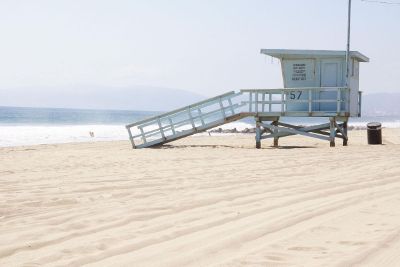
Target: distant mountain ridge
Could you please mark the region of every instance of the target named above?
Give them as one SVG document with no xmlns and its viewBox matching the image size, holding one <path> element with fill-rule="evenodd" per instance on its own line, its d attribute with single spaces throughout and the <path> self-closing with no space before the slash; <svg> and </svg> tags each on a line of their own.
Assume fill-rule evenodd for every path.
<svg viewBox="0 0 400 267">
<path fill-rule="evenodd" d="M 0 88 L 0 106 L 32 107 L 90 109 L 128 110 L 145 111 L 168 111 L 203 100 L 207 98 L 199 93 L 194 93 L 184 90 L 159 87 L 139 86 L 125 87 L 73 86 L 69 87 L 24 88 L 17 88 L 8 89 Z M 374 93 L 372 94 L 364 94 L 362 100 L 362 116 L 400 116 L 400 93 Z"/>
<path fill-rule="evenodd" d="M 167 111 L 205 99 L 207 97 L 198 94 L 183 90 L 167 88 L 143 86 L 125 87 L 110 87 L 88 86 L 73 86 L 67 87 L 26 88 L 0 89 L 0 106 L 31 107 L 60 108 L 89 109 L 129 110 L 146 111 Z"/>
</svg>

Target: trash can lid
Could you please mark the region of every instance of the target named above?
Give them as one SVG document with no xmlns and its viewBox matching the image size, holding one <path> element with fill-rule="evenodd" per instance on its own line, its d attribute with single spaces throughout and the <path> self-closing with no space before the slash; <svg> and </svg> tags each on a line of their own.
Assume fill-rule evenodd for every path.
<svg viewBox="0 0 400 267">
<path fill-rule="evenodd" d="M 374 129 L 380 128 L 381 127 L 381 123 L 377 122 L 371 122 L 367 124 L 367 128 Z"/>
</svg>

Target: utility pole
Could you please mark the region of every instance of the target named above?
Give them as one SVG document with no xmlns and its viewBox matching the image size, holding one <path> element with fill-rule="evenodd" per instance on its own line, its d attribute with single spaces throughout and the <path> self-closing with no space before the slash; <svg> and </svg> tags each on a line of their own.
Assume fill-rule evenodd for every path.
<svg viewBox="0 0 400 267">
<path fill-rule="evenodd" d="M 349 81 L 350 67 L 349 69 L 350 61 L 350 41 L 351 23 L 351 0 L 349 0 L 348 3 L 348 25 L 347 36 L 347 40 L 346 59 L 346 87 L 349 87 Z"/>
</svg>

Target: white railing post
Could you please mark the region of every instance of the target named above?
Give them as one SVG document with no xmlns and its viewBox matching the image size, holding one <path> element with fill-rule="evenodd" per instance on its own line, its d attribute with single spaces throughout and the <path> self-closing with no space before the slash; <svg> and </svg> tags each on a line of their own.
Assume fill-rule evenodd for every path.
<svg viewBox="0 0 400 267">
<path fill-rule="evenodd" d="M 168 118 L 169 120 L 170 125 L 171 129 L 171 130 L 174 136 L 176 134 L 175 129 L 173 122 L 171 118 Z"/>
<path fill-rule="evenodd" d="M 272 112 L 272 102 L 271 104 L 272 100 L 272 94 L 273 93 L 269 92 L 269 112 Z"/>
<path fill-rule="evenodd" d="M 235 113 L 232 102 L 231 98 L 228 98 L 229 105 L 232 115 L 232 117 Z"/>
<path fill-rule="evenodd" d="M 348 95 L 347 104 L 347 111 L 350 112 L 351 99 L 349 98 L 351 97 L 350 93 L 350 89 L 348 87 L 346 90 Z"/>
<path fill-rule="evenodd" d="M 308 92 L 308 108 L 310 115 L 312 112 L 312 89 L 309 89 Z"/>
<path fill-rule="evenodd" d="M 200 119 L 203 126 L 205 125 L 205 124 L 202 114 L 200 107 L 197 108 L 199 115 Z"/>
<path fill-rule="evenodd" d="M 163 139 L 165 139 L 165 135 L 162 127 L 160 118 L 157 118 L 157 121 L 161 135 Z"/>
<path fill-rule="evenodd" d="M 340 113 L 341 107 L 341 88 L 337 88 L 337 113 Z"/>
<path fill-rule="evenodd" d="M 146 143 L 146 139 L 144 131 L 142 127 L 139 127 L 141 134 L 142 140 L 144 144 Z"/>
<path fill-rule="evenodd" d="M 220 99 L 219 97 L 219 102 L 223 118 L 225 119 L 226 117 L 226 115 L 222 101 L 221 97 Z"/>
<path fill-rule="evenodd" d="M 265 96 L 266 94 L 264 91 L 262 94 L 262 111 L 264 114 L 265 110 L 265 102 L 264 104 L 265 100 Z"/>
<path fill-rule="evenodd" d="M 127 127 L 128 132 L 129 136 L 132 146 L 133 150 L 134 149 L 136 148 L 133 136 L 132 135 L 131 128 L 129 127 Z"/>
<path fill-rule="evenodd" d="M 249 111 L 251 114 L 252 110 L 252 92 L 249 92 Z"/>
<path fill-rule="evenodd" d="M 255 112 L 258 113 L 258 92 L 255 92 Z"/>
<path fill-rule="evenodd" d="M 195 124 L 193 118 L 191 114 L 191 111 L 189 106 L 187 110 L 188 112 L 189 118 L 193 129 L 197 128 L 195 126 Z"/>
</svg>

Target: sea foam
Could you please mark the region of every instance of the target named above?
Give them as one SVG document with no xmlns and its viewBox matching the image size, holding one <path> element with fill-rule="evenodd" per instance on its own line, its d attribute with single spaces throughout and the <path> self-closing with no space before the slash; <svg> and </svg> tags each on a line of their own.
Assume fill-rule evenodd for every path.
<svg viewBox="0 0 400 267">
<path fill-rule="evenodd" d="M 0 125 L 0 147 L 32 145 L 80 142 L 108 141 L 129 140 L 127 131 L 124 125 L 48 125 L 44 126 L 38 125 Z M 232 129 L 236 128 L 238 131 L 242 131 L 248 128 L 253 128 L 255 127 L 254 123 L 239 121 L 220 126 L 215 128 Z M 382 122 L 383 127 L 390 128 L 400 128 L 400 120 Z M 368 121 L 351 121 L 350 119 L 349 126 L 360 127 L 365 127 L 367 122 Z M 312 123 L 302 123 L 302 125 L 308 125 Z M 139 134 L 138 132 L 133 132 L 134 135 Z M 91 136 L 91 132 L 93 133 L 93 137 Z"/>
<path fill-rule="evenodd" d="M 49 126 L 36 126 L 38 125 L 30 126 L 19 126 L 0 125 L 0 146 L 17 146 L 26 145 L 49 144 L 61 143 L 80 142 L 103 141 L 128 140 L 128 134 L 124 126 L 112 125 L 71 125 Z M 90 132 L 94 133 L 92 138 Z"/>
</svg>

